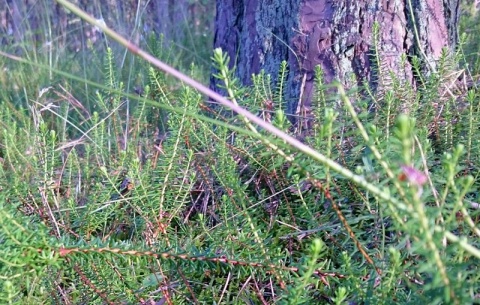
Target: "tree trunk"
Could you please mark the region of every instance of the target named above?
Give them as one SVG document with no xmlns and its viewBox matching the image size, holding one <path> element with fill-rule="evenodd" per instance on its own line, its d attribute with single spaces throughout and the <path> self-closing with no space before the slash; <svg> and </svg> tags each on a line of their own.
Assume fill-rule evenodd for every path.
<svg viewBox="0 0 480 305">
<path fill-rule="evenodd" d="M 222 48 L 231 57 L 231 64 L 237 66 L 236 75 L 245 84 L 251 84 L 251 75 L 264 69 L 275 81 L 282 59 L 289 63 L 289 71 L 286 97 L 288 102 L 286 106 L 290 114 L 295 113 L 299 102 L 304 106 L 310 107 L 313 93 L 314 71 L 316 66 L 321 66 L 326 84 L 338 79 L 347 89 L 362 84 L 366 81 L 375 89 L 381 87 L 379 73 L 390 71 L 406 82 L 415 85 L 415 80 L 410 61 L 415 54 L 434 69 L 443 47 L 453 48 L 457 40 L 456 26 L 458 22 L 459 0 L 377 0 L 373 1 L 349 0 L 217 0 L 214 46 Z M 378 42 L 374 44 L 374 23 L 379 24 Z M 377 67 L 374 55 L 376 49 L 381 59 L 381 67 Z M 402 55 L 407 55 L 406 62 L 402 63 Z M 212 86 L 216 86 L 216 81 L 212 80 Z"/>
</svg>

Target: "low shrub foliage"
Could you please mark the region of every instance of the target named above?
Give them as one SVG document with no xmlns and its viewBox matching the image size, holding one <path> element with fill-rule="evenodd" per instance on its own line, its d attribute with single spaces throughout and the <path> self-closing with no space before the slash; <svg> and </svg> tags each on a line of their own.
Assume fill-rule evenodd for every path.
<svg viewBox="0 0 480 305">
<path fill-rule="evenodd" d="M 0 66 L 16 77 L 1 82 L 0 189 L 0 300 L 6 304 L 291 304 L 466 304 L 480 299 L 479 274 L 480 207 L 478 193 L 480 93 L 476 84 L 452 85 L 454 78 L 474 79 L 475 67 L 458 69 L 473 58 L 464 54 L 468 36 L 463 38 L 458 53 L 443 52 L 435 73 L 421 77 L 421 86 L 415 89 L 390 75 L 384 89 L 374 93 L 368 87 L 346 91 L 341 86 L 324 83 L 321 69 L 317 69 L 313 109 L 302 109 L 296 114 L 286 114 L 284 84 L 288 66 L 283 62 L 275 84 L 265 72 L 252 77 L 252 87 L 241 86 L 228 66 L 229 59 L 220 49 L 213 52 L 212 62 L 229 100 L 315 150 L 314 154 L 305 153 L 246 118 L 205 99 L 196 89 L 185 85 L 146 64 L 118 66 L 121 54 L 110 49 L 91 60 L 100 66 L 103 83 L 93 82 L 48 64 L 41 56 L 1 57 Z M 166 62 L 179 62 L 161 40 L 151 35 L 144 47 Z M 191 64 L 188 74 L 195 78 L 206 74 Z M 421 59 L 413 61 L 422 72 Z M 378 75 L 389 74 L 378 67 Z M 64 65 L 75 66 L 71 58 Z M 39 71 L 32 80 L 31 71 Z"/>
</svg>

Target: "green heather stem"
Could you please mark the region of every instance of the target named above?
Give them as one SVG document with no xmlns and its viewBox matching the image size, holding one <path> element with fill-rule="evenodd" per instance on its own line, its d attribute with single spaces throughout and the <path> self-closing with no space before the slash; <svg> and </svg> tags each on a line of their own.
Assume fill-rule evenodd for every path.
<svg viewBox="0 0 480 305">
<path fill-rule="evenodd" d="M 221 78 L 225 84 L 225 87 L 230 98 L 234 106 L 239 107 L 238 103 L 235 97 L 235 93 L 233 90 L 232 85 L 229 78 L 228 73 L 227 62 L 226 64 L 227 59 L 226 55 L 223 55 L 221 48 L 214 51 L 214 57 L 220 67 Z M 262 136 L 261 137 L 262 142 L 267 146 L 271 148 L 280 155 L 290 162 L 294 160 L 293 156 L 288 155 L 276 145 L 274 144 L 268 139 Z M 258 130 L 251 123 L 247 117 L 241 114 L 241 116 L 246 126 L 255 134 L 259 135 Z"/>
<path fill-rule="evenodd" d="M 342 86 L 337 87 L 341 100 L 347 109 L 359 130 L 359 131 L 378 162 L 382 166 L 396 188 L 402 198 L 404 202 L 408 202 L 405 198 L 405 193 L 386 161 L 382 157 L 380 153 L 374 144 L 369 144 L 371 143 L 370 138 L 363 125 L 360 121 L 356 113 L 350 100 L 347 96 Z M 397 208 L 398 207 L 405 210 L 411 210 L 405 205 L 400 206 L 398 202 L 388 201 L 393 204 L 389 206 L 394 216 L 398 223 L 403 225 L 404 222 L 398 213 Z M 373 192 L 377 196 L 379 195 Z"/>
<path fill-rule="evenodd" d="M 455 243 L 456 243 L 463 249 L 477 258 L 480 259 L 480 249 L 477 248 L 473 246 L 469 243 L 465 237 L 459 237 L 454 234 L 450 232 L 446 231 L 444 234 L 448 241 Z M 441 227 L 436 227 L 437 231 L 442 231 Z"/>
<path fill-rule="evenodd" d="M 116 41 L 127 48 L 133 53 L 155 66 L 209 97 L 215 100 L 256 124 L 276 136 L 280 138 L 286 143 L 316 160 L 336 172 L 384 200 L 401 209 L 408 210 L 407 206 L 396 199 L 387 192 L 370 183 L 362 176 L 356 175 L 351 171 L 345 168 L 338 163 L 326 157 L 322 154 L 282 131 L 248 111 L 236 105 L 224 97 L 205 86 L 157 59 L 112 30 L 103 23 L 90 16 L 75 5 L 65 0 L 56 0 L 61 4 L 87 22 L 98 27 L 107 35 L 111 37 Z"/>
</svg>

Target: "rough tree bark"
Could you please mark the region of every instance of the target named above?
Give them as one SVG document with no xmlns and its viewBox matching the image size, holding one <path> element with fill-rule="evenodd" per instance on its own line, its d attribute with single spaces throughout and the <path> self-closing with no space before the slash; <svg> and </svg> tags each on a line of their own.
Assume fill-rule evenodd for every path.
<svg viewBox="0 0 480 305">
<path fill-rule="evenodd" d="M 299 101 L 308 108 L 311 103 L 315 67 L 319 65 L 322 69 L 327 83 L 338 79 L 348 88 L 368 81 L 374 88 L 378 87 L 373 56 L 373 29 L 376 22 L 380 25 L 378 51 L 382 59 L 382 69 L 389 69 L 406 82 L 415 83 L 411 65 L 408 61 L 415 55 L 426 61 L 433 67 L 444 47 L 454 48 L 457 40 L 457 28 L 459 8 L 459 0 L 292 0 L 217 0 L 214 46 L 222 48 L 231 57 L 231 64 L 237 66 L 236 75 L 245 84 L 249 84 L 252 73 L 259 73 L 262 68 L 274 78 L 278 74 L 279 65 L 282 60 L 287 60 L 290 68 L 287 87 L 287 98 L 292 99 L 287 105 L 288 113 L 294 113 Z M 407 55 L 406 69 L 401 68 L 401 54 Z M 216 81 L 212 79 L 212 86 L 216 86 Z"/>
</svg>

